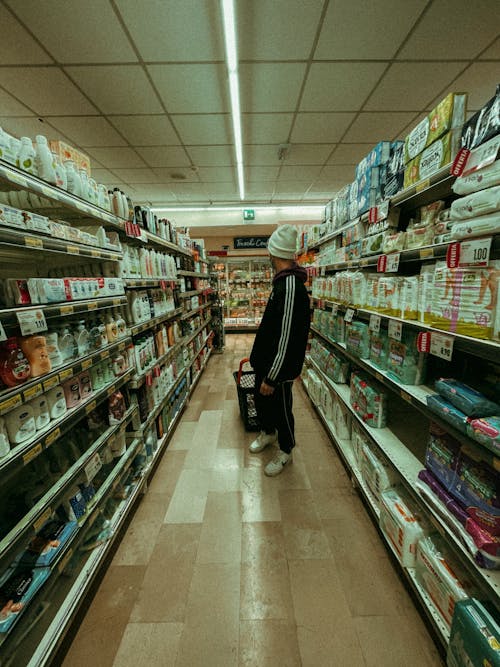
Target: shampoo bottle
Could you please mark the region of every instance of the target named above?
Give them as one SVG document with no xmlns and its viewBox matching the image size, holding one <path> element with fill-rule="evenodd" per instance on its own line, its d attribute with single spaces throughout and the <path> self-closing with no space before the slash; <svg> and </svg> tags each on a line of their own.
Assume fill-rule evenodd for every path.
<svg viewBox="0 0 500 667">
<path fill-rule="evenodd" d="M 36 175 L 37 173 L 35 161 L 36 157 L 35 151 L 33 147 L 32 140 L 28 137 L 21 137 L 21 144 L 19 154 L 17 161 L 17 166 L 21 169 L 31 174 Z"/>
<path fill-rule="evenodd" d="M 32 407 L 34 414 L 36 429 L 40 430 L 44 428 L 49 424 L 50 420 L 50 412 L 48 402 L 46 396 L 42 394 L 29 402 L 28 404 Z"/>
<path fill-rule="evenodd" d="M 76 406 L 80 403 L 81 399 L 80 392 L 80 385 L 77 377 L 68 380 L 62 385 L 64 392 L 66 403 L 67 408 L 70 409 Z"/>
<path fill-rule="evenodd" d="M 67 179 L 66 170 L 58 154 L 52 151 L 52 158 L 54 166 L 56 180 L 55 185 L 65 190 L 67 189 Z"/>
<path fill-rule="evenodd" d="M 78 173 L 72 160 L 68 160 L 64 162 L 64 166 L 66 171 L 67 185 L 67 191 L 77 196 L 81 196 L 82 190 L 82 186 L 80 177 Z"/>
</svg>

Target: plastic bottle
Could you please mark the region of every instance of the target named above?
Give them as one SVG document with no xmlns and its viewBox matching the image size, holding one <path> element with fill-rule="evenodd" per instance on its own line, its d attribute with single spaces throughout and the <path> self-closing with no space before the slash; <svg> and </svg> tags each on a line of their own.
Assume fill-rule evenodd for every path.
<svg viewBox="0 0 500 667">
<path fill-rule="evenodd" d="M 103 386 L 105 382 L 103 371 L 101 364 L 93 365 L 90 370 L 91 374 L 91 381 L 94 392 L 100 390 Z"/>
<path fill-rule="evenodd" d="M 72 160 L 65 160 L 64 165 L 66 172 L 67 184 L 67 188 L 68 192 L 80 197 L 82 193 L 82 185 L 80 177 L 78 173 Z"/>
<path fill-rule="evenodd" d="M 20 346 L 30 365 L 32 377 L 38 377 L 50 372 L 51 368 L 52 368 L 48 352 L 45 335 L 32 335 L 30 336 L 22 337 L 19 341 Z"/>
<path fill-rule="evenodd" d="M 97 205 L 104 209 L 108 209 L 108 205 L 109 199 L 107 195 L 107 189 L 105 185 L 99 184 L 97 187 Z"/>
<path fill-rule="evenodd" d="M 94 204 L 96 205 L 98 201 L 98 191 L 97 182 L 91 177 L 89 177 L 88 181 L 88 185 L 89 201 Z"/>
<path fill-rule="evenodd" d="M 52 152 L 52 158 L 54 166 L 56 180 L 55 181 L 55 185 L 65 190 L 67 189 L 67 179 L 66 170 L 59 156 L 56 152 Z"/>
<path fill-rule="evenodd" d="M 67 408 L 70 409 L 76 406 L 80 403 L 81 399 L 80 392 L 80 386 L 78 378 L 71 378 L 62 385 L 64 392 L 66 403 Z"/>
<path fill-rule="evenodd" d="M 62 416 L 67 412 L 67 408 L 65 399 L 64 390 L 62 386 L 58 386 L 49 390 L 46 394 L 50 415 L 51 419 L 57 419 Z"/>
<path fill-rule="evenodd" d="M 10 163 L 15 163 L 15 157 L 12 150 L 11 138 L 0 126 L 0 159 Z"/>
<path fill-rule="evenodd" d="M 44 428 L 49 424 L 50 420 L 50 412 L 48 402 L 46 397 L 43 393 L 42 395 L 35 398 L 28 403 L 33 409 L 35 421 L 36 429 L 40 430 Z"/>
<path fill-rule="evenodd" d="M 75 339 L 79 357 L 84 356 L 88 354 L 90 349 L 90 336 L 89 332 L 86 327 L 85 320 L 79 320 L 76 330 Z"/>
<path fill-rule="evenodd" d="M 127 335 L 127 326 L 125 321 L 120 310 L 115 310 L 114 314 L 117 330 L 117 338 L 120 339 Z"/>
<path fill-rule="evenodd" d="M 6 456 L 10 451 L 10 444 L 7 430 L 6 425 L 4 419 L 0 417 L 0 458 Z"/>
<path fill-rule="evenodd" d="M 64 364 L 65 363 L 77 357 L 78 353 L 78 348 L 75 339 L 73 335 L 70 331 L 68 327 L 63 327 L 59 336 L 59 340 L 58 345 Z"/>
<path fill-rule="evenodd" d="M 36 135 L 36 164 L 39 177 L 52 184 L 56 185 L 57 181 L 55 165 L 52 153 L 49 149 L 48 143 L 46 137 L 42 135 Z"/>
<path fill-rule="evenodd" d="M 108 344 L 108 340 L 106 326 L 103 320 L 100 316 L 97 320 L 97 322 L 101 336 L 101 344 L 102 346 L 106 346 Z"/>
<path fill-rule="evenodd" d="M 11 337 L 4 342 L 0 351 L 0 378 L 7 387 L 13 387 L 21 384 L 27 380 L 31 374 L 30 364 L 19 345 L 16 337 Z"/>
<path fill-rule="evenodd" d="M 111 311 L 106 314 L 106 328 L 107 338 L 109 343 L 114 343 L 118 338 L 118 331 L 117 324 L 115 320 L 112 312 Z"/>
<path fill-rule="evenodd" d="M 10 411 L 5 417 L 5 421 L 9 439 L 12 444 L 19 444 L 35 436 L 36 430 L 35 418 L 33 408 L 28 404 L 24 404 Z"/>
<path fill-rule="evenodd" d="M 127 219 L 132 222 L 134 221 L 134 212 L 135 214 L 134 206 L 132 202 L 132 201 L 128 195 L 127 196 L 126 194 L 125 199 L 127 203 L 128 214 L 127 215 Z"/>
<path fill-rule="evenodd" d="M 89 202 L 89 181 L 87 172 L 84 168 L 80 168 L 78 171 L 81 183 L 81 192 L 80 197 Z"/>
<path fill-rule="evenodd" d="M 36 153 L 33 147 L 32 140 L 28 137 L 21 137 L 21 145 L 17 161 L 17 166 L 21 169 L 31 174 L 36 175 L 37 173 L 36 162 Z"/>
<path fill-rule="evenodd" d="M 92 385 L 90 372 L 86 370 L 78 375 L 79 386 L 81 399 L 84 400 L 92 394 Z"/>
<path fill-rule="evenodd" d="M 51 364 L 52 368 L 56 368 L 63 364 L 63 358 L 60 352 L 58 345 L 58 333 L 54 331 L 52 332 L 48 332 L 45 334 L 47 350 L 48 354 Z"/>
</svg>

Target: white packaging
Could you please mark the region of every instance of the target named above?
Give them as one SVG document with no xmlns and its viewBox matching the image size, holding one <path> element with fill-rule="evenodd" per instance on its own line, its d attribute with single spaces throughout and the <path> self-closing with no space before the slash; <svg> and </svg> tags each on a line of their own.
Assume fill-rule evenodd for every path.
<svg viewBox="0 0 500 667">
<path fill-rule="evenodd" d="M 60 385 L 49 390 L 46 394 L 47 401 L 49 409 L 51 419 L 57 419 L 64 415 L 67 411 L 67 408 L 64 391 L 63 387 Z"/>
<path fill-rule="evenodd" d="M 379 505 L 381 492 L 389 488 L 397 485 L 399 481 L 399 477 L 395 470 L 388 464 L 377 457 L 370 447 L 365 445 L 363 451 L 361 466 L 362 475 L 364 480 L 371 491 L 378 505 Z"/>
<path fill-rule="evenodd" d="M 35 213 L 24 211 L 23 213 L 23 217 L 25 221 L 26 227 L 28 230 L 49 235 L 51 235 L 51 229 L 48 218 L 44 216 L 39 215 Z"/>
<path fill-rule="evenodd" d="M 0 417 L 0 458 L 6 456 L 10 451 L 10 444 L 7 431 L 6 425 L 4 419 Z"/>
<path fill-rule="evenodd" d="M 351 431 L 352 447 L 356 463 L 360 467 L 362 462 L 363 454 L 363 447 L 368 445 L 368 440 L 363 431 L 353 422 Z"/>
<path fill-rule="evenodd" d="M 38 279 L 33 279 L 34 291 L 36 287 L 40 304 L 41 303 L 52 303 L 68 301 L 66 292 L 64 279 L 58 278 L 42 278 Z"/>
<path fill-rule="evenodd" d="M 495 234 L 500 232 L 500 212 L 484 215 L 453 224 L 451 231 L 451 237 L 457 240 L 476 237 L 484 235 Z"/>
<path fill-rule="evenodd" d="M 33 409 L 29 404 L 25 404 L 11 410 L 5 417 L 5 421 L 10 442 L 13 444 L 19 444 L 34 437 L 36 433 L 36 428 L 35 417 Z"/>
<path fill-rule="evenodd" d="M 474 171 L 467 175 L 458 177 L 453 184 L 452 188 L 455 193 L 460 195 L 464 195 L 491 187 L 500 184 L 500 159 L 482 169 Z"/>
<path fill-rule="evenodd" d="M 405 494 L 399 489 L 388 489 L 382 492 L 380 498 L 380 515 L 379 522 L 381 530 L 392 547 L 403 567 L 415 567 L 418 540 L 424 536 L 424 531 L 415 512 L 411 507 Z"/>
<path fill-rule="evenodd" d="M 338 438 L 342 440 L 351 440 L 351 416 L 338 399 L 333 401 L 333 419 L 335 426 L 335 428 Z"/>
<path fill-rule="evenodd" d="M 43 393 L 42 395 L 35 398 L 31 400 L 28 404 L 32 407 L 34 414 L 36 429 L 40 430 L 44 428 L 49 424 L 50 420 L 50 415 L 48 402 L 46 397 Z"/>
<path fill-rule="evenodd" d="M 451 206 L 451 216 L 452 220 L 461 220 L 480 216 L 492 213 L 500 209 L 500 186 L 496 186 L 488 189 L 478 191 L 454 201 Z"/>
<path fill-rule="evenodd" d="M 22 211 L 16 208 L 10 206 L 4 205 L 0 205 L 0 224 L 2 225 L 14 227 L 20 229 L 25 229 L 26 227 L 23 216 Z"/>
</svg>

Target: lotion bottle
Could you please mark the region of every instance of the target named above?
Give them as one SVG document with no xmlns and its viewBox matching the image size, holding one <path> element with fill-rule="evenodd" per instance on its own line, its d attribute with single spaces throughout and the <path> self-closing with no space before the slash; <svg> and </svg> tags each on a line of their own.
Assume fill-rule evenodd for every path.
<svg viewBox="0 0 500 667">
<path fill-rule="evenodd" d="M 64 162 L 64 166 L 66 171 L 67 183 L 67 188 L 68 192 L 80 197 L 82 193 L 82 185 L 80 177 L 78 173 L 72 160 L 68 160 Z"/>
<path fill-rule="evenodd" d="M 46 137 L 42 135 L 36 135 L 36 164 L 39 177 L 52 184 L 56 185 L 57 181 L 55 165 L 51 151 L 49 149 Z"/>
<path fill-rule="evenodd" d="M 43 394 L 28 402 L 28 404 L 32 407 L 34 414 L 36 429 L 40 430 L 44 428 L 49 424 L 50 420 L 50 412 L 48 402 L 46 396 Z"/>
<path fill-rule="evenodd" d="M 49 390 L 46 394 L 49 410 L 50 415 L 51 419 L 57 419 L 64 415 L 67 411 L 66 401 L 65 399 L 64 390 L 62 386 L 58 386 Z"/>
<path fill-rule="evenodd" d="M 9 439 L 12 444 L 19 444 L 33 437 L 36 433 L 36 426 L 33 408 L 28 404 L 24 404 L 12 410 L 5 416 L 5 420 Z"/>
<path fill-rule="evenodd" d="M 19 154 L 17 161 L 17 166 L 21 169 L 33 175 L 37 175 L 36 162 L 35 164 L 36 154 L 32 144 L 32 140 L 28 137 L 21 137 L 21 144 Z"/>
</svg>

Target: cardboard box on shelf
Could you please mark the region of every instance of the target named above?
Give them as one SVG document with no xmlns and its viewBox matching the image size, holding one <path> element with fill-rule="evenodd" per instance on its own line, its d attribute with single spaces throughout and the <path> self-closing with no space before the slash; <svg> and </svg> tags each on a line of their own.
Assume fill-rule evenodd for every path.
<svg viewBox="0 0 500 667">
<path fill-rule="evenodd" d="M 82 152 L 60 140 L 50 140 L 49 144 L 50 146 L 50 150 L 58 155 L 63 162 L 66 160 L 73 160 L 78 169 L 85 169 L 88 175 L 91 176 L 91 171 L 90 158 Z"/>
</svg>

